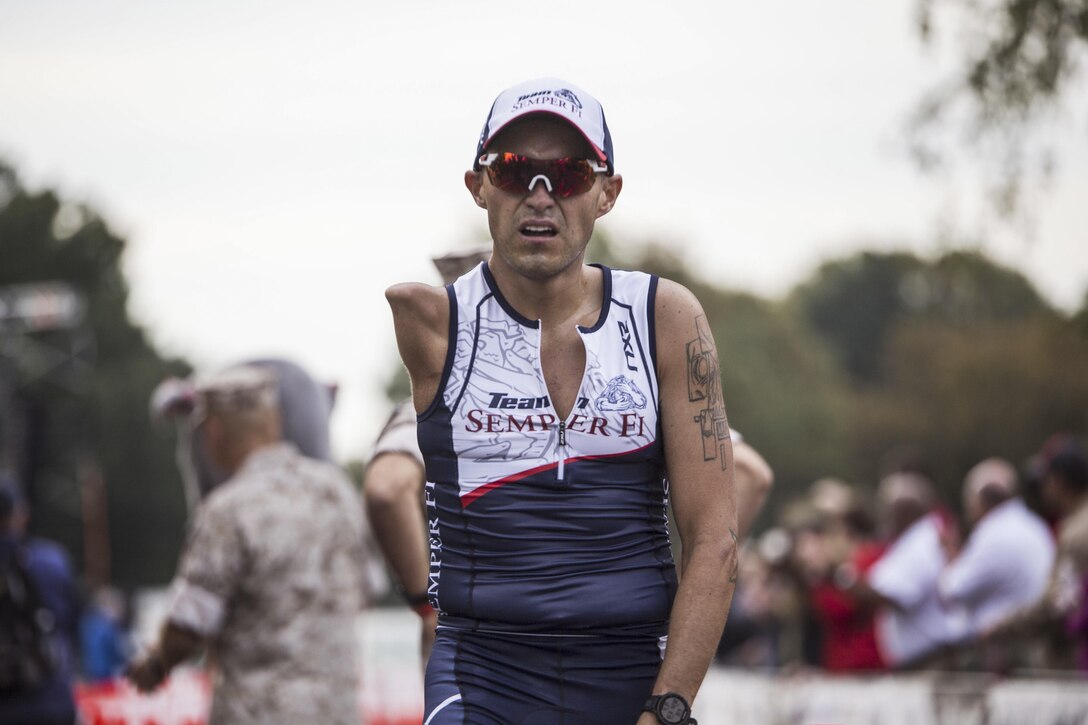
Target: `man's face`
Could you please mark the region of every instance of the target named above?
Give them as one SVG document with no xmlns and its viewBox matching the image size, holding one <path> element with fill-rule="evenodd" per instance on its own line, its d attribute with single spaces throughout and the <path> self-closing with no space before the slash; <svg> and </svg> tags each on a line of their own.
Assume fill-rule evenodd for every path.
<svg viewBox="0 0 1088 725">
<path fill-rule="evenodd" d="M 593 186 L 588 192 L 563 199 L 553 196 L 542 181 L 537 181 L 532 189 L 513 192 L 502 190 L 492 185 L 485 169 L 480 172 L 467 172 L 465 181 L 477 204 L 487 210 L 494 249 L 491 264 L 503 266 L 529 279 L 545 281 L 581 261 L 596 219 L 611 210 L 622 185 L 621 177 L 598 174 Z M 500 133 L 488 148 L 489 152 L 507 152 L 542 160 L 570 157 L 595 158 L 588 144 L 574 128 L 562 121 L 543 117 L 528 117 L 514 122 Z"/>
<path fill-rule="evenodd" d="M 201 447 L 212 467 L 211 475 L 221 479 L 226 479 L 228 472 L 226 461 L 227 442 L 224 421 L 214 413 L 208 413 L 205 418 L 194 428 L 194 443 Z"/>
<path fill-rule="evenodd" d="M 1052 473 L 1048 473 L 1041 479 L 1040 490 L 1040 494 L 1043 504 L 1050 513 L 1060 516 L 1065 513 L 1064 509 L 1066 504 L 1066 500 L 1063 494 L 1063 487 L 1058 476 Z"/>
</svg>

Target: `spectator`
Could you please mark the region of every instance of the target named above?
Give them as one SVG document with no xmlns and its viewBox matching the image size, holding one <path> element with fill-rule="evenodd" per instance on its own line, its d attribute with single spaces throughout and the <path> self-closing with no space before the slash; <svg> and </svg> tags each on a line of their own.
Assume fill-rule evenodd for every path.
<svg viewBox="0 0 1088 725">
<path fill-rule="evenodd" d="M 102 586 L 93 593 L 90 603 L 79 620 L 79 632 L 84 678 L 90 682 L 108 681 L 123 672 L 129 660 L 130 646 L 125 627 L 126 606 L 122 593 L 113 587 Z"/>
<path fill-rule="evenodd" d="M 1088 575 L 1088 458 L 1083 447 L 1070 437 L 1051 441 L 1044 452 L 1040 494 L 1047 511 L 1057 518 L 1058 534 L 1057 550 L 1044 595 L 1033 604 L 984 631 L 984 636 L 992 641 L 1018 636 L 1051 633 L 1066 628 L 1073 637 L 1072 643 L 1065 632 L 1050 638 L 1051 646 L 1046 665 L 1052 667 L 1079 667 L 1088 671 L 1088 607 L 1085 595 L 1085 580 Z M 1075 644 L 1078 651 L 1075 659 L 1069 650 L 1070 644 Z"/>
<path fill-rule="evenodd" d="M 771 566 L 756 548 L 749 543 L 742 547 L 737 587 L 727 623 L 717 649 L 715 660 L 719 665 L 766 670 L 775 669 L 780 665 L 779 648 L 779 612 L 775 610 L 777 587 L 776 578 Z"/>
<path fill-rule="evenodd" d="M 865 600 L 880 607 L 876 621 L 877 641 L 882 659 L 889 667 L 902 668 L 915 666 L 957 636 L 957 628 L 938 597 L 937 581 L 946 561 L 941 541 L 948 526 L 952 525 L 950 516 L 939 510 L 931 482 L 919 473 L 899 472 L 886 477 L 879 485 L 878 496 L 881 513 L 892 535 L 887 552 L 869 571 L 865 581 L 855 585 L 854 590 Z"/>
<path fill-rule="evenodd" d="M 142 692 L 158 688 L 172 668 L 209 645 L 217 667 L 209 723 L 358 723 L 355 621 L 362 604 L 363 514 L 360 500 L 344 473 L 331 464 L 301 456 L 293 445 L 283 442 L 275 377 L 267 369 L 245 366 L 222 372 L 197 386 L 193 416 L 197 434 L 213 466 L 227 478 L 207 496 L 198 510 L 175 581 L 174 596 L 159 641 L 131 670 L 129 677 Z"/>
<path fill-rule="evenodd" d="M 962 606 L 966 612 L 967 636 L 974 636 L 1037 600 L 1043 595 L 1054 558 L 1054 542 L 1044 522 L 1027 508 L 1016 492 L 1016 469 L 1006 460 L 991 458 L 978 463 L 966 476 L 963 492 L 964 512 L 972 531 L 961 551 L 951 536 L 948 554 L 951 559 L 939 578 L 939 594 L 947 607 Z"/>
<path fill-rule="evenodd" d="M 73 665 L 72 656 L 78 601 L 76 585 L 67 553 L 59 545 L 44 539 L 27 537 L 26 530 L 30 512 L 18 482 L 0 472 L 0 571 L 3 577 L 0 596 L 4 643 L 0 654 L 4 680 L 0 695 L 0 722 L 24 725 L 70 725 L 75 722 L 75 707 L 72 692 Z"/>
<path fill-rule="evenodd" d="M 811 581 L 809 589 L 809 606 L 822 631 L 821 663 L 824 668 L 836 672 L 883 669 L 885 665 L 877 643 L 873 608 L 871 603 L 855 595 L 852 589 L 860 577 L 865 577 L 884 553 L 884 545 L 875 541 L 875 526 L 870 514 L 861 507 L 852 496 L 842 513 L 828 527 L 838 534 L 828 544 L 831 548 L 828 568 L 824 570 L 822 576 Z"/>
<path fill-rule="evenodd" d="M 742 542 L 749 535 L 754 522 L 764 505 L 773 483 L 774 475 L 770 466 L 760 453 L 746 441 L 739 431 L 732 429 L 731 436 L 733 443 L 734 471 L 737 499 L 738 537 Z"/>
</svg>

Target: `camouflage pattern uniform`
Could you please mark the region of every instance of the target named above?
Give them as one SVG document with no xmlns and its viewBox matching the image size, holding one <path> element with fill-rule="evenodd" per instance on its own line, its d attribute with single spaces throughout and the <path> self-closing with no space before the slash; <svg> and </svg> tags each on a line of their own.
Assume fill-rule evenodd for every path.
<svg viewBox="0 0 1088 725">
<path fill-rule="evenodd" d="M 240 723 L 359 723 L 356 619 L 363 602 L 363 516 L 360 499 L 344 474 L 333 465 L 302 457 L 291 444 L 280 443 L 254 451 L 233 478 L 212 492 L 199 508 L 181 562 L 169 615 L 171 623 L 207 637 L 216 672 L 210 721 L 212 725 Z"/>
</svg>

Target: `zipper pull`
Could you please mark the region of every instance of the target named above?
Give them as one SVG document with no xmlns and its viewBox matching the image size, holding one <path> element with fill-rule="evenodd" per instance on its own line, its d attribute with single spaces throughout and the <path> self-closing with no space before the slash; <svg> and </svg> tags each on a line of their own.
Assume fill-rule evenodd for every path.
<svg viewBox="0 0 1088 725">
<path fill-rule="evenodd" d="M 566 440 L 566 432 L 565 421 L 560 421 L 558 431 L 558 464 L 557 477 L 560 481 L 564 479 L 565 468 Z"/>
</svg>

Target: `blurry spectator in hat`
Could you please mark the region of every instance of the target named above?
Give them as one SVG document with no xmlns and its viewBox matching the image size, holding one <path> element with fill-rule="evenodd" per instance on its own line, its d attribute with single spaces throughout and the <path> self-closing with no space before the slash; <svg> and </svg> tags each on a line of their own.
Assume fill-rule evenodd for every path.
<svg viewBox="0 0 1088 725">
<path fill-rule="evenodd" d="M 302 456 L 333 463 L 330 438 L 330 419 L 336 399 L 336 386 L 318 382 L 300 365 L 282 358 L 256 358 L 238 364 L 268 372 L 274 379 L 283 441 L 293 445 Z M 226 474 L 214 466 L 202 437 L 194 435 L 191 416 L 195 399 L 195 382 L 190 379 L 169 378 L 161 383 L 153 393 L 150 404 L 152 419 L 174 421 L 177 435 L 176 457 L 190 511 L 225 480 Z M 364 535 L 367 543 L 363 570 L 369 602 L 387 593 L 389 584 L 368 527 Z"/>
<path fill-rule="evenodd" d="M 68 556 L 62 547 L 46 539 L 27 537 L 26 532 L 30 511 L 19 483 L 0 471 L 0 722 L 24 725 L 49 725 L 75 723 L 75 707 L 72 692 L 73 665 L 72 656 L 78 605 L 77 587 Z"/>
<path fill-rule="evenodd" d="M 355 621 L 363 602 L 363 513 L 360 499 L 344 473 L 332 464 L 302 456 L 294 445 L 283 441 L 276 381 L 270 370 L 243 365 L 214 375 L 196 386 L 192 421 L 213 469 L 225 479 L 198 506 L 174 583 L 172 601 L 158 642 L 130 669 L 129 678 L 144 693 L 159 687 L 172 668 L 208 647 L 215 665 L 211 725 L 233 723 L 358 723 Z"/>
</svg>

